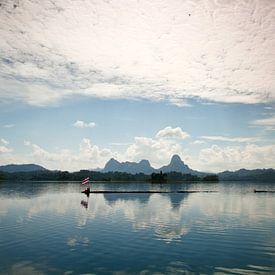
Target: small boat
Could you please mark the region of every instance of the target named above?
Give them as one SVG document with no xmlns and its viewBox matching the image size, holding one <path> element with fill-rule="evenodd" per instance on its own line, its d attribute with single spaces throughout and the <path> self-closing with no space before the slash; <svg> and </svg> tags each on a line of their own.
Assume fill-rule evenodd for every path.
<svg viewBox="0 0 275 275">
<path fill-rule="evenodd" d="M 80 193 L 83 193 L 87 195 L 89 195 L 91 192 L 89 187 L 87 188 L 83 191 Z"/>
</svg>

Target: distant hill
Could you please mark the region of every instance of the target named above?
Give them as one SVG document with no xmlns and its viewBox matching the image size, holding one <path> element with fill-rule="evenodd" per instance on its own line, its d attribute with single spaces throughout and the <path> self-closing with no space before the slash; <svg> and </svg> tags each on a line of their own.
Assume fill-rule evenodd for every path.
<svg viewBox="0 0 275 275">
<path fill-rule="evenodd" d="M 185 174 L 190 174 L 194 176 L 203 177 L 213 174 L 199 171 L 193 170 L 186 164 L 182 161 L 179 155 L 173 155 L 169 164 L 163 166 L 158 169 L 153 168 L 148 160 L 143 160 L 139 162 L 120 162 L 112 158 L 107 162 L 105 166 L 100 172 L 106 173 L 107 172 L 121 172 L 131 174 L 143 173 L 147 175 L 154 173 L 158 173 L 161 171 L 164 173 L 169 173 L 173 172 Z M 217 174 L 220 181 L 275 181 L 275 169 L 255 169 L 253 170 L 241 169 L 237 171 L 225 171 Z"/>
<path fill-rule="evenodd" d="M 154 172 L 155 170 L 150 164 L 148 160 L 142 160 L 139 162 L 120 162 L 112 158 L 107 162 L 105 166 L 101 171 L 102 172 L 123 172 L 133 174 L 142 173 L 146 174 L 150 174 Z"/>
<path fill-rule="evenodd" d="M 108 161 L 105 166 L 101 171 L 102 172 L 123 172 L 132 174 L 143 173 L 148 175 L 149 174 L 158 172 L 162 171 L 163 173 L 176 172 L 187 174 L 198 175 L 203 176 L 201 175 L 206 175 L 206 173 L 201 172 L 190 169 L 181 159 L 178 155 L 173 155 L 169 164 L 158 169 L 153 168 L 148 160 L 142 160 L 139 162 L 120 162 L 114 159 L 113 158 Z"/>
<path fill-rule="evenodd" d="M 6 165 L 0 166 L 0 171 L 5 172 L 11 173 L 22 172 L 26 172 L 41 171 L 48 170 L 43 167 L 39 165 L 33 164 L 8 164 L 10 165 Z"/>
<path fill-rule="evenodd" d="M 179 172 L 185 174 L 199 175 L 200 174 L 207 174 L 205 173 L 204 173 L 190 169 L 181 159 L 179 155 L 173 155 L 169 164 L 158 169 L 158 171 L 162 171 L 164 173 L 175 172 Z"/>
<path fill-rule="evenodd" d="M 231 171 L 226 171 L 219 173 L 218 174 L 219 179 L 223 181 L 254 181 L 252 180 L 259 181 L 274 181 L 275 183 L 275 170 L 273 169 L 255 169 L 253 170 L 241 169 L 233 172 Z"/>
</svg>

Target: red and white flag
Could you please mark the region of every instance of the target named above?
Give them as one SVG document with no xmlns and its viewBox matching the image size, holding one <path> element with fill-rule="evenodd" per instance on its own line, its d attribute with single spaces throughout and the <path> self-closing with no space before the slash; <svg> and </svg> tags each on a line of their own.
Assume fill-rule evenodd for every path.
<svg viewBox="0 0 275 275">
<path fill-rule="evenodd" d="M 89 184 L 89 177 L 86 178 L 82 180 L 82 185 Z"/>
</svg>

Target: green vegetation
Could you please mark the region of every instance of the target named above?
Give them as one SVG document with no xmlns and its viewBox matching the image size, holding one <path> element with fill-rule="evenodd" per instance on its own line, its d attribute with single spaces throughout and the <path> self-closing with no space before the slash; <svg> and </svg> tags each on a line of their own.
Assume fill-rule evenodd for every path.
<svg viewBox="0 0 275 275">
<path fill-rule="evenodd" d="M 5 178 L 5 173 L 0 171 L 0 180 L 5 180 L 6 176 Z"/>
<path fill-rule="evenodd" d="M 0 174 L 0 179 L 5 180 L 22 180 L 45 181 L 80 181 L 84 178 L 89 177 L 93 181 L 104 181 L 108 182 L 117 181 L 124 181 L 128 182 L 133 181 L 143 181 L 155 183 L 177 182 L 181 182 L 212 181 L 218 181 L 218 175 L 207 175 L 203 177 L 199 177 L 195 175 L 179 173 L 180 172 L 161 173 L 155 173 L 148 175 L 141 173 L 136 174 L 132 174 L 121 172 L 108 172 L 104 173 L 100 172 L 85 170 L 81 170 L 77 172 L 59 171 L 55 171 L 43 170 L 45 171 L 21 172 L 10 173 L 2 172 Z"/>
<path fill-rule="evenodd" d="M 208 175 L 203 177 L 202 180 L 202 181 L 211 182 L 218 182 L 219 181 L 219 177 L 218 176 L 213 174 L 214 175 Z"/>
<path fill-rule="evenodd" d="M 233 172 L 229 171 L 225 171 L 221 173 L 219 173 L 219 178 L 223 181 L 252 181 L 271 182 L 275 182 L 275 170 L 273 169 L 255 169 L 253 170 L 242 169 Z"/>
<path fill-rule="evenodd" d="M 149 180 L 153 183 L 157 183 L 176 182 L 197 182 L 201 181 L 212 182 L 218 182 L 219 180 L 218 176 L 216 175 L 207 175 L 202 177 L 196 176 L 198 175 L 193 175 L 189 173 L 188 174 L 184 174 L 179 172 L 161 173 L 163 172 L 161 170 L 160 173 L 152 173 L 151 176 L 151 180 Z"/>
<path fill-rule="evenodd" d="M 167 174 L 165 173 L 163 174 L 161 170 L 160 173 L 153 173 L 151 174 L 151 178 L 150 182 L 155 183 L 166 183 L 167 181 Z"/>
<path fill-rule="evenodd" d="M 179 172 L 171 172 L 169 173 L 168 173 L 167 177 L 169 182 L 172 181 L 181 182 L 179 181 L 189 182 L 193 182 L 200 181 L 203 179 L 195 175 L 189 174 L 191 173 L 185 174 L 183 174 Z"/>
</svg>

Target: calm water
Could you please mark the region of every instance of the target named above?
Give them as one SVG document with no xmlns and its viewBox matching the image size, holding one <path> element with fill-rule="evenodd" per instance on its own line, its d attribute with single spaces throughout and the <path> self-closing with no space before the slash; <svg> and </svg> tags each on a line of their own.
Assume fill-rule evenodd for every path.
<svg viewBox="0 0 275 275">
<path fill-rule="evenodd" d="M 0 274 L 112 274 L 200 274 L 267 274 L 275 273 L 275 193 L 253 193 L 253 189 L 275 189 L 275 185 L 269 185 L 248 183 L 190 184 L 157 185 L 141 184 L 95 184 L 92 188 L 99 190 L 125 189 L 134 190 L 153 189 L 176 190 L 180 189 L 199 190 L 217 190 L 218 193 L 168 194 L 100 194 L 92 195 L 88 198 L 80 193 L 81 185 L 69 183 L 0 183 Z"/>
</svg>

